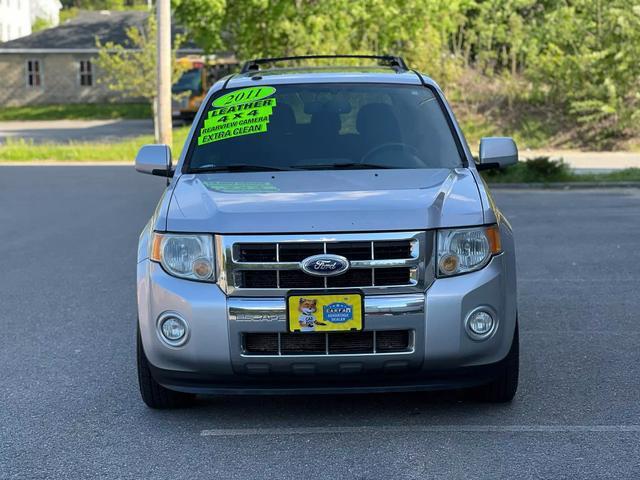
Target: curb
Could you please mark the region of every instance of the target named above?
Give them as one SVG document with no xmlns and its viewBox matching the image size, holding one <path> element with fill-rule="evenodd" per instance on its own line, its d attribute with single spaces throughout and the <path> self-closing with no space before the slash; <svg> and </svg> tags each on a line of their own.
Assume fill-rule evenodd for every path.
<svg viewBox="0 0 640 480">
<path fill-rule="evenodd" d="M 559 190 L 582 189 L 600 189 L 623 188 L 640 188 L 640 181 L 624 182 L 617 182 L 568 182 L 546 183 L 537 182 L 531 183 L 489 183 L 489 188 L 494 189 L 546 189 Z"/>
</svg>

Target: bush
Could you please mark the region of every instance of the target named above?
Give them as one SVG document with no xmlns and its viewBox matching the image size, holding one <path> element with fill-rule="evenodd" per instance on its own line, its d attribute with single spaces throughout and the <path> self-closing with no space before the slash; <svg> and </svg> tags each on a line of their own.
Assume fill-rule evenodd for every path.
<svg viewBox="0 0 640 480">
<path fill-rule="evenodd" d="M 490 183 L 522 183 L 537 182 L 541 183 L 571 181 L 575 179 L 568 165 L 561 159 L 557 160 L 553 160 L 549 157 L 536 157 L 506 168 L 499 170 L 494 170 L 482 172 L 483 177 Z"/>
</svg>

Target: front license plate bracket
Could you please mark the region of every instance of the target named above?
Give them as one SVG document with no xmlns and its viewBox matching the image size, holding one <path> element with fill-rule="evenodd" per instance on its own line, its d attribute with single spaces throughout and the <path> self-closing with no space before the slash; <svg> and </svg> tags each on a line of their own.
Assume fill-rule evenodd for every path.
<svg viewBox="0 0 640 480">
<path fill-rule="evenodd" d="M 323 332 L 336 332 L 361 331 L 364 327 L 364 294 L 360 291 L 320 292 L 302 292 L 291 291 L 287 296 L 286 302 L 287 308 L 287 331 L 298 333 Z"/>
</svg>

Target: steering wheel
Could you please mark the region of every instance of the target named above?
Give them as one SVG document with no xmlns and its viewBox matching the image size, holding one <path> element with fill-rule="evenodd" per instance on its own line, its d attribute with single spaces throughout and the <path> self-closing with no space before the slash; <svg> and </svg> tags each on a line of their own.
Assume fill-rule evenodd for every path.
<svg viewBox="0 0 640 480">
<path fill-rule="evenodd" d="M 416 166 L 422 166 L 422 163 L 420 159 L 420 154 L 418 150 L 413 146 L 398 142 L 388 142 L 375 147 L 368 152 L 360 158 L 360 163 L 368 163 L 365 161 L 374 155 L 386 150 L 400 149 L 407 150 L 408 153 L 414 157 Z"/>
</svg>

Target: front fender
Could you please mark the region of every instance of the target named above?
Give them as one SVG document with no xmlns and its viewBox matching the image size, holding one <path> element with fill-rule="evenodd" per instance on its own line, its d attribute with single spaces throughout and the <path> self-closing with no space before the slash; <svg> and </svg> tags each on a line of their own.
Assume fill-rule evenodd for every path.
<svg viewBox="0 0 640 480">
<path fill-rule="evenodd" d="M 138 242 L 137 255 L 137 264 L 149 258 L 149 245 L 152 229 L 153 221 L 153 217 L 145 226 L 140 234 Z"/>
</svg>

